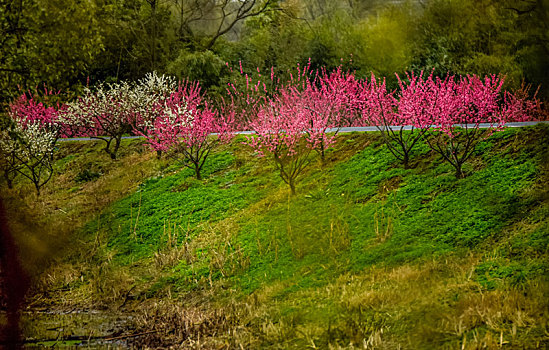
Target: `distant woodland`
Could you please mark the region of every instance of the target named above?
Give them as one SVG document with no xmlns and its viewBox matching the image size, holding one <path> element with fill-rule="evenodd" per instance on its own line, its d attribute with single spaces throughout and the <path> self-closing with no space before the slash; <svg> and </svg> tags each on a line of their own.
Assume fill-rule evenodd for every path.
<svg viewBox="0 0 549 350">
<path fill-rule="evenodd" d="M 341 65 L 347 70 L 355 71 L 358 78 L 367 78 L 372 73 L 387 77 L 388 85 L 395 84 L 395 73 L 433 71 L 436 75 L 455 74 L 506 74 L 506 89 L 515 89 L 526 83 L 540 89 L 538 96 L 545 100 L 549 97 L 549 0 L 249 0 L 0 0 L 0 103 L 4 106 L 23 90 L 45 85 L 50 88 L 68 92 L 67 98 L 79 94 L 84 86 L 104 81 L 137 80 L 152 71 L 175 76 L 179 79 L 198 80 L 211 97 L 222 96 L 227 85 L 241 71 L 230 69 L 241 66 L 244 72 L 268 72 L 273 68 L 281 74 L 309 61 L 313 69 L 324 67 L 329 70 Z"/>
</svg>

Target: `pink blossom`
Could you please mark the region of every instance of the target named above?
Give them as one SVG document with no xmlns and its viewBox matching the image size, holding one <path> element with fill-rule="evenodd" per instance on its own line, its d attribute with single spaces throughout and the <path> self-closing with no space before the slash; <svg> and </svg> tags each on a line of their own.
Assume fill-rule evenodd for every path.
<svg viewBox="0 0 549 350">
<path fill-rule="evenodd" d="M 198 83 L 184 83 L 164 101 L 162 112 L 145 134 L 146 139 L 153 148 L 158 151 L 168 151 L 176 158 L 182 161 L 183 165 L 194 170 L 197 178 L 201 179 L 201 170 L 210 152 L 218 142 L 228 142 L 232 137 L 233 114 L 229 113 L 221 115 L 205 101 L 199 87 Z"/>
</svg>

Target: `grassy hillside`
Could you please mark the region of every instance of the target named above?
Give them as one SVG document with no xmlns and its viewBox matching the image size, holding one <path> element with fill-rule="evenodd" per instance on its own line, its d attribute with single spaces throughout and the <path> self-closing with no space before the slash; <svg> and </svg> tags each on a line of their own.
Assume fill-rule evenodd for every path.
<svg viewBox="0 0 549 350">
<path fill-rule="evenodd" d="M 52 248 L 62 246 L 67 253 L 50 258 L 53 248 L 42 253 L 54 262 L 38 280 L 36 292 L 53 304 L 140 310 L 138 319 L 144 330 L 159 330 L 140 339 L 147 345 L 178 344 L 196 348 L 454 348 L 546 348 L 549 343 L 549 127 L 504 130 L 483 141 L 466 169 L 468 177 L 457 180 L 452 168 L 422 144 L 416 149 L 411 169 L 404 169 L 390 154 L 377 133 L 340 135 L 325 164 L 315 159 L 300 180 L 296 196 L 291 196 L 268 159 L 258 158 L 239 139 L 219 149 L 207 162 L 203 181 L 194 180 L 192 172 L 164 159 L 158 159 L 136 140 L 126 142 L 121 160 L 111 162 L 94 143 L 65 143 L 61 147 L 57 164 L 59 174 L 36 201 L 20 183 L 11 200 L 27 203 L 26 215 L 40 216 L 41 233 L 25 242 L 46 238 Z"/>
</svg>

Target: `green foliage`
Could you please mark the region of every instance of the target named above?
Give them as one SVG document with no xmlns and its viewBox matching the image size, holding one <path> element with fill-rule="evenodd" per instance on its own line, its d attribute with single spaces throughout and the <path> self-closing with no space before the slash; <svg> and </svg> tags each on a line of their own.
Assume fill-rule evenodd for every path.
<svg viewBox="0 0 549 350">
<path fill-rule="evenodd" d="M 204 182 L 195 180 L 190 169 L 166 168 L 163 173 L 176 172 L 171 175 L 161 175 L 149 179 L 139 186 L 138 191 L 131 196 L 115 204 L 96 222 L 89 223 L 88 232 L 95 230 L 100 227 L 108 232 L 111 247 L 117 251 L 117 258 L 126 263 L 137 258 L 149 257 L 166 244 L 166 232 L 174 225 L 178 233 L 176 240 L 178 244 L 185 240 L 190 240 L 202 231 L 206 223 L 215 222 L 241 209 L 258 198 L 244 195 L 250 188 L 245 184 L 234 183 L 238 178 L 238 173 L 230 168 L 235 158 L 229 153 L 214 154 L 204 167 L 203 174 L 206 179 L 213 174 L 222 172 L 222 175 Z M 107 226 L 102 226 L 101 222 L 108 222 Z"/>
<path fill-rule="evenodd" d="M 411 9 L 404 7 L 402 8 L 392 7 L 380 13 L 377 18 L 370 17 L 362 22 L 356 29 L 360 36 L 362 45 L 358 48 L 354 59 L 358 61 L 359 68 L 365 76 L 371 71 L 379 75 L 387 77 L 390 81 L 394 81 L 394 73 L 401 73 L 409 70 L 412 59 L 412 55 L 413 39 L 412 35 L 414 30 L 412 19 L 409 15 Z"/>
<path fill-rule="evenodd" d="M 548 272 L 548 268 L 547 264 L 539 261 L 508 261 L 500 258 L 498 259 L 490 259 L 483 262 L 478 265 L 475 270 L 477 280 L 484 289 L 493 290 L 506 284 L 516 288 L 520 288 L 524 286 L 528 280 L 532 280 L 533 278 L 542 276 Z"/>
<path fill-rule="evenodd" d="M 265 178 L 270 177 L 281 187 L 280 180 L 272 175 L 271 170 L 240 162 L 229 152 L 216 153 L 206 165 L 206 182 L 193 180 L 190 170 L 171 166 L 163 170 L 163 174 L 145 181 L 134 194 L 110 207 L 97 222 L 89 223 L 87 233 L 99 228 L 108 233 L 110 249 L 114 250 L 117 260 L 124 264 L 151 256 L 172 240 L 177 244 L 188 243 L 207 233 L 206 228 L 234 215 L 238 228 L 221 247 L 205 246 L 195 252 L 194 262 L 182 261 L 175 268 L 173 278 L 162 283 L 175 283 L 185 290 L 202 278 L 234 277 L 243 291 L 251 292 L 266 282 L 299 278 L 304 270 L 315 272 L 299 283 L 308 288 L 324 283 L 335 273 L 341 261 L 346 261 L 344 269 L 359 271 L 374 264 L 392 266 L 475 248 L 504 231 L 506 226 L 524 216 L 538 201 L 524 194 L 537 180 L 543 158 L 543 142 L 519 151 L 512 147 L 520 132 L 508 129 L 481 143 L 475 159 L 485 159 L 473 174 L 464 179 L 456 180 L 449 166 L 442 164 L 423 142 L 414 151 L 418 162 L 413 169 L 404 169 L 397 164 L 378 138 L 348 160 L 322 169 L 312 169 L 302 183 L 304 195 L 293 197 L 283 196 L 265 203 L 267 210 L 251 209 L 250 205 L 258 201 L 273 190 L 265 192 Z M 548 243 L 542 229 L 527 237 L 514 239 L 513 248 L 531 244 L 530 250 L 542 253 Z M 217 248 L 232 257 L 212 271 L 213 253 Z M 337 152 L 356 147 L 353 142 L 343 142 Z M 547 138 L 547 128 L 538 128 L 539 141 Z M 230 261 L 239 255 L 238 262 Z M 249 214 L 236 215 L 242 211 Z"/>
<path fill-rule="evenodd" d="M 305 61 L 310 57 L 304 50 L 309 41 L 309 28 L 303 21 L 295 20 L 299 13 L 298 3 L 284 2 L 280 4 L 284 11 L 272 11 L 264 13 L 260 16 L 248 19 L 242 29 L 242 39 L 233 46 L 234 51 L 227 55 L 227 61 L 231 63 L 233 67 L 238 67 L 241 60 L 244 69 L 249 73 L 254 73 L 258 66 L 264 73 L 274 67 L 283 73 L 287 70 L 295 68 L 296 62 Z"/>
<path fill-rule="evenodd" d="M 309 34 L 307 49 L 303 56 L 304 59 L 310 57 L 312 69 L 319 69 L 325 67 L 329 70 L 340 65 L 341 63 L 340 59 L 347 59 L 350 55 L 354 54 L 355 47 L 350 47 L 347 45 L 355 43 L 347 40 L 353 28 L 352 24 L 352 18 L 346 13 L 342 11 L 337 11 L 333 16 L 327 17 L 322 17 L 315 21 L 312 33 Z"/>
<path fill-rule="evenodd" d="M 101 22 L 101 35 L 103 39 L 105 50 L 95 61 L 90 73 L 91 82 L 128 80 L 139 79 L 149 72 L 156 71 L 165 72 L 166 65 L 172 59 L 174 54 L 181 45 L 177 42 L 173 30 L 175 19 L 170 7 L 165 2 L 136 0 L 118 1 L 107 0 L 99 8 L 96 19 Z"/>
<path fill-rule="evenodd" d="M 98 178 L 102 175 L 101 172 L 95 171 L 88 169 L 84 169 L 76 175 L 75 180 L 75 182 L 80 183 L 91 181 L 92 181 Z"/>
<path fill-rule="evenodd" d="M 168 65 L 167 70 L 169 73 L 181 79 L 185 79 L 191 81 L 199 81 L 202 86 L 207 89 L 211 89 L 219 86 L 224 76 L 228 74 L 228 70 L 223 60 L 213 52 L 208 50 L 203 52 L 190 52 L 186 50 L 181 50 L 177 58 Z"/>
<path fill-rule="evenodd" d="M 0 30 L 2 41 L 0 54 L 0 105 L 6 102 L 18 93 L 17 86 L 25 89 L 34 87 L 40 83 L 45 83 L 50 87 L 59 89 L 73 87 L 79 84 L 79 79 L 85 77 L 86 71 L 102 49 L 102 38 L 99 31 L 100 23 L 96 20 L 97 7 L 95 1 L 86 1 L 43 0 L 39 1 L 11 1 L 3 2 L 0 6 Z"/>
</svg>

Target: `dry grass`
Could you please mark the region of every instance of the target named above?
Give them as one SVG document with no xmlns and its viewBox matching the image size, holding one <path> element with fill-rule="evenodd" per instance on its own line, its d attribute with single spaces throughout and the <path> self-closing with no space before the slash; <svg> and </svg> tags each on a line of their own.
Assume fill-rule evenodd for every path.
<svg viewBox="0 0 549 350">
<path fill-rule="evenodd" d="M 298 291 L 282 301 L 277 297 L 293 284 L 287 280 L 269 284 L 245 298 L 235 301 L 222 283 L 215 283 L 205 290 L 183 301 L 169 300 L 151 305 L 152 309 L 141 320 L 144 329 L 152 326 L 175 335 L 172 341 L 186 348 L 208 349 L 271 348 L 393 349 L 403 348 L 494 349 L 503 347 L 523 346 L 542 349 L 547 340 L 548 307 L 546 282 L 534 281 L 522 289 L 484 290 L 474 281 L 473 272 L 480 258 L 472 254 L 464 258 L 435 259 L 422 264 L 404 265 L 393 268 L 374 268 L 359 274 L 345 274 L 325 287 Z M 329 321 L 315 319 L 313 308 L 333 308 L 338 313 Z M 289 315 L 280 310 L 293 310 Z M 530 340 L 524 343 L 525 336 Z"/>
<path fill-rule="evenodd" d="M 119 282 L 124 281 L 125 276 L 106 275 L 106 266 L 92 266 L 90 273 L 89 259 L 97 253 L 106 242 L 99 234 L 91 245 L 74 238 L 74 232 L 97 215 L 110 204 L 132 193 L 141 182 L 156 172 L 158 162 L 151 152 L 144 152 L 143 145 L 133 141 L 127 148 L 125 156 L 114 162 L 99 149 L 82 143 L 62 144 L 59 157 L 68 156 L 78 148 L 80 153 L 64 166 L 64 171 L 54 176 L 44 188 L 40 197 L 36 196 L 30 185 L 25 182 L 18 183 L 14 190 L 5 190 L 2 195 L 6 205 L 9 219 L 10 228 L 20 248 L 22 260 L 26 269 L 35 281 L 33 288 L 45 292 L 53 290 L 58 292 L 56 298 L 62 304 L 69 303 L 84 304 L 93 303 L 93 297 L 84 289 L 68 287 L 84 277 L 97 276 L 112 278 L 112 287 L 98 285 L 97 290 L 109 290 L 113 294 L 112 298 L 121 294 L 115 291 Z M 88 166 L 89 158 L 102 165 L 103 175 L 95 180 L 79 184 L 74 181 L 77 174 Z M 79 263 L 64 263 L 67 254 L 73 254 L 85 259 Z M 126 283 L 121 283 L 122 290 L 126 289 Z"/>
<path fill-rule="evenodd" d="M 464 348 L 496 348 L 504 344 L 512 344 L 523 335 L 540 330 L 540 321 L 548 319 L 549 305 L 547 298 L 547 283 L 538 281 L 526 286 L 524 290 L 507 289 L 489 291 L 483 290 L 472 278 L 473 272 L 479 258 L 472 255 L 466 259 L 436 260 L 420 265 L 405 265 L 391 269 L 374 269 L 362 276 L 343 276 L 334 284 L 327 287 L 325 297 L 334 298 L 339 302 L 346 314 L 360 313 L 365 315 L 375 313 L 383 314 L 388 328 L 384 333 L 390 339 L 388 347 L 394 345 L 399 333 L 416 335 L 404 341 L 401 339 L 397 342 L 404 348 L 415 348 L 446 344 L 450 348 L 463 346 L 463 339 L 470 337 Z M 400 325 L 409 324 L 415 317 L 417 324 L 413 329 L 397 329 Z M 539 341 L 543 341 L 543 333 L 540 333 Z M 367 341 L 367 333 L 362 340 Z"/>
</svg>

